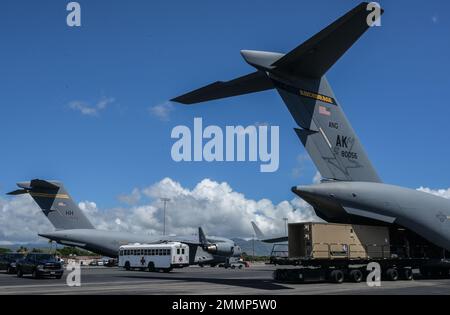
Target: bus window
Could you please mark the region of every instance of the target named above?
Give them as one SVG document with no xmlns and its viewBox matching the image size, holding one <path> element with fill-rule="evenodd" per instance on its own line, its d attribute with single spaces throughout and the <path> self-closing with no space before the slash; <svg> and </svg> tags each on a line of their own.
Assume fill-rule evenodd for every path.
<svg viewBox="0 0 450 315">
<path fill-rule="evenodd" d="M 181 254 L 180 253 L 180 249 L 178 248 L 177 248 L 177 255 Z"/>
<path fill-rule="evenodd" d="M 182 252 L 183 256 L 185 253 L 185 249 L 183 247 Z"/>
<path fill-rule="evenodd" d="M 168 249 L 168 253 L 167 253 L 170 257 L 171 253 L 171 249 Z"/>
<path fill-rule="evenodd" d="M 148 250 L 146 249 L 144 249 L 144 255 L 147 256 L 148 254 Z"/>
</svg>

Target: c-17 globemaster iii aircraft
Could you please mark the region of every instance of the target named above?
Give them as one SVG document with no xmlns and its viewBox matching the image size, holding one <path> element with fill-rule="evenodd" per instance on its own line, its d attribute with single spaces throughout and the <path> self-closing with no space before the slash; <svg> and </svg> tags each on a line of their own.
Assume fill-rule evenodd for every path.
<svg viewBox="0 0 450 315">
<path fill-rule="evenodd" d="M 246 62 L 257 69 L 252 73 L 227 82 L 220 81 L 173 99 L 173 101 L 185 104 L 190 104 L 272 89 L 277 90 L 299 127 L 295 131 L 324 179 L 320 184 L 293 187 L 292 191 L 311 205 L 318 216 L 326 221 L 337 223 L 382 224 L 413 232 L 436 246 L 450 250 L 450 200 L 412 189 L 390 185 L 383 183 L 372 165 L 357 136 L 344 113 L 325 76 L 334 63 L 350 48 L 371 25 L 369 16 L 372 12 L 368 3 L 362 3 L 287 54 L 259 51 L 242 50 L 241 53 Z"/>
<path fill-rule="evenodd" d="M 206 237 L 203 230 L 199 227 L 199 236 L 154 236 L 96 229 L 78 206 L 74 202 L 61 182 L 35 179 L 29 182 L 17 183 L 19 189 L 9 193 L 11 195 L 29 194 L 39 206 L 57 231 L 45 233 L 38 235 L 60 244 L 79 247 L 109 257 L 117 257 L 120 246 L 132 243 L 140 243 L 144 244 L 159 243 L 170 241 L 176 241 L 188 244 L 190 248 L 190 264 L 214 265 L 222 262 L 226 262 L 229 257 L 237 257 L 241 255 L 241 248 L 233 241 L 223 237 L 210 236 Z"/>
</svg>

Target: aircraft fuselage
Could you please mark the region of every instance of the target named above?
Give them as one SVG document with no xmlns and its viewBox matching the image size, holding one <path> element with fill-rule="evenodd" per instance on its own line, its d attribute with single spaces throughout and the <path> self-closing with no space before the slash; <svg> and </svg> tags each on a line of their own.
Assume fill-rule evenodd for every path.
<svg viewBox="0 0 450 315">
<path fill-rule="evenodd" d="M 208 237 L 208 241 L 212 243 L 223 243 L 228 246 L 233 248 L 228 256 L 220 255 L 214 255 L 203 250 L 195 236 L 154 236 L 124 232 L 109 231 L 92 229 L 74 229 L 72 230 L 63 230 L 39 234 L 43 237 L 63 245 L 74 246 L 79 247 L 109 257 L 117 257 L 119 248 L 122 245 L 133 243 L 149 244 L 150 243 L 160 243 L 166 241 L 177 241 L 187 243 L 190 247 L 190 263 L 195 264 L 203 262 L 208 264 L 224 262 L 229 256 L 239 256 L 241 252 L 239 247 L 231 240 L 220 237 Z"/>
<path fill-rule="evenodd" d="M 318 216 L 329 222 L 340 223 L 360 223 L 397 224 L 413 231 L 429 241 L 450 251 L 450 200 L 427 193 L 415 190 L 387 184 L 371 182 L 358 182 L 330 181 L 314 185 L 293 187 L 292 191 L 313 206 Z"/>
</svg>

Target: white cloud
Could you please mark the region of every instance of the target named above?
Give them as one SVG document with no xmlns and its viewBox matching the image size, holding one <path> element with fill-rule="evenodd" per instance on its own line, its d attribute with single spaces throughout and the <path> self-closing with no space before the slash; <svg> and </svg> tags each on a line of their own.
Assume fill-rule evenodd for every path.
<svg viewBox="0 0 450 315">
<path fill-rule="evenodd" d="M 79 111 L 81 114 L 91 116 L 98 116 L 100 112 L 106 109 L 110 104 L 114 103 L 115 99 L 113 98 L 101 98 L 96 104 L 92 105 L 82 101 L 73 101 L 69 103 L 69 106 L 72 110 Z"/>
<path fill-rule="evenodd" d="M 255 221 L 264 233 L 275 235 L 284 234 L 284 223 L 282 218 L 287 217 L 290 222 L 295 222 L 317 220 L 310 206 L 300 199 L 296 198 L 275 204 L 269 199 L 252 200 L 247 198 L 241 193 L 234 191 L 228 183 L 224 182 L 220 183 L 209 179 L 204 179 L 192 189 L 185 188 L 179 183 L 170 178 L 166 178 L 144 189 L 136 189 L 139 193 L 143 204 L 100 210 L 95 202 L 83 201 L 78 204 L 97 228 L 102 229 L 159 235 L 163 229 L 163 204 L 160 198 L 165 197 L 172 199 L 167 205 L 166 220 L 166 230 L 168 234 L 189 235 L 197 233 L 198 226 L 202 226 L 207 234 L 234 237 L 245 237 L 252 236 L 253 232 L 250 222 Z M 38 232 L 52 231 L 53 228 L 29 196 L 19 196 L 6 199 L 0 198 L 0 220 L 2 228 L 0 232 L 0 241 L 27 242 L 36 241 Z"/>
<path fill-rule="evenodd" d="M 308 154 L 304 153 L 297 155 L 296 164 L 296 166 L 292 169 L 291 174 L 293 178 L 300 178 L 303 174 L 303 172 L 307 163 L 310 162 L 310 158 Z"/>
<path fill-rule="evenodd" d="M 316 171 L 316 173 L 313 178 L 313 184 L 317 184 L 321 183 L 322 176 L 321 175 L 319 171 Z"/>
<path fill-rule="evenodd" d="M 133 205 L 137 204 L 140 200 L 141 198 L 141 194 L 139 189 L 135 188 L 130 194 L 123 194 L 118 196 L 119 201 L 120 201 L 129 205 Z"/>
<path fill-rule="evenodd" d="M 43 240 L 36 234 L 52 230 L 53 228 L 41 211 L 29 195 L 22 195 L 9 198 L 0 198 L 0 242 L 4 244 L 26 242 L 37 242 Z"/>
<path fill-rule="evenodd" d="M 151 114 L 156 117 L 162 121 L 169 121 L 170 119 L 170 113 L 174 110 L 174 106 L 173 105 L 170 101 L 166 101 L 166 102 L 153 106 L 148 109 L 150 113 Z"/>
<path fill-rule="evenodd" d="M 432 189 L 425 187 L 420 186 L 417 190 L 428 193 L 438 196 L 448 199 L 450 199 L 450 188 L 446 189 Z"/>
<path fill-rule="evenodd" d="M 439 17 L 437 15 L 433 15 L 431 19 L 431 21 L 434 23 L 432 24 L 437 24 L 439 21 Z"/>
</svg>

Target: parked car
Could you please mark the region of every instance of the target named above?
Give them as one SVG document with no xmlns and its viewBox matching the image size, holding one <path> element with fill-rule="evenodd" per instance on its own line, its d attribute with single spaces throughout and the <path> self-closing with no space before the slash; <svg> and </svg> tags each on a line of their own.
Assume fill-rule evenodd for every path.
<svg viewBox="0 0 450 315">
<path fill-rule="evenodd" d="M 54 277 L 58 279 L 62 277 L 64 271 L 63 266 L 60 261 L 57 260 L 54 255 L 48 254 L 39 254 L 31 253 L 22 259 L 17 261 L 17 276 L 21 277 L 25 274 L 31 274 L 33 278 L 46 277 Z"/>
<path fill-rule="evenodd" d="M 0 255 L 0 270 L 6 270 L 7 273 L 15 273 L 16 271 L 16 265 L 17 261 L 23 258 L 25 254 L 19 253 L 8 253 Z"/>
</svg>

